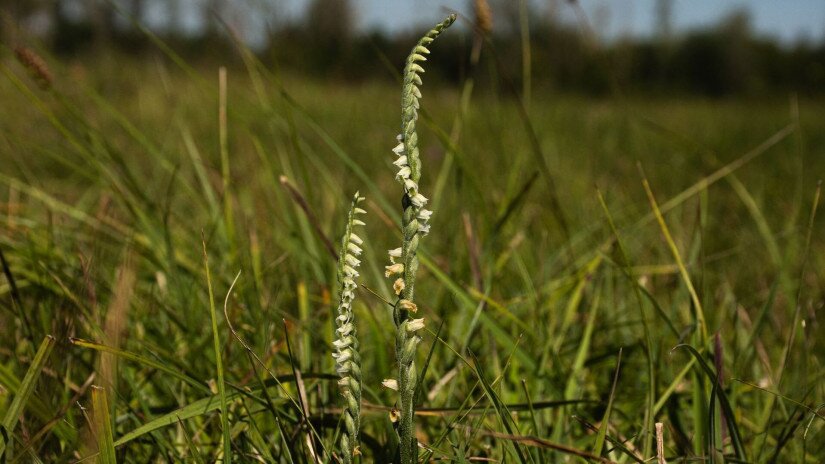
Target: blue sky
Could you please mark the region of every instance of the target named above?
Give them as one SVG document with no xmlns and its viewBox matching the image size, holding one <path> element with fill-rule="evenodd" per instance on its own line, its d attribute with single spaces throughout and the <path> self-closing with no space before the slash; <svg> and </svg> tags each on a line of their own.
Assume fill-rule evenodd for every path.
<svg viewBox="0 0 825 464">
<path fill-rule="evenodd" d="M 816 40 L 822 39 L 825 32 L 825 0 L 673 0 L 673 15 L 674 25 L 678 30 L 714 24 L 731 12 L 739 8 L 745 8 L 750 11 L 754 27 L 760 32 L 791 42 L 804 37 Z M 468 0 L 354 0 L 361 16 L 361 27 L 380 27 L 391 30 L 405 27 L 409 18 L 416 22 L 430 22 L 439 17 L 443 7 L 467 12 Z M 580 0 L 591 21 L 605 27 L 604 36 L 611 37 L 622 34 L 643 35 L 653 32 L 654 22 L 655 0 Z M 571 17 L 570 7 L 560 0 L 555 0 L 558 4 L 557 11 L 567 17 Z M 552 0 L 530 1 L 541 12 Z"/>
<path fill-rule="evenodd" d="M 825 40 L 825 0 L 673 0 L 673 26 L 677 31 L 715 24 L 735 10 L 744 8 L 750 11 L 753 26 L 760 33 L 778 38 L 787 44 L 802 39 L 818 41 Z M 380 29 L 390 32 L 421 27 L 432 23 L 441 18 L 447 9 L 468 13 L 471 0 L 351 0 L 357 15 L 359 28 L 363 30 Z M 580 0 L 591 23 L 597 26 L 600 37 L 611 38 L 626 35 L 640 36 L 649 35 L 654 30 L 655 0 Z M 310 0 L 228 0 L 241 12 L 243 27 L 249 41 L 254 42 L 260 36 L 266 23 L 274 18 L 299 18 Z M 196 11 L 205 0 L 178 0 L 185 12 L 184 19 L 186 29 L 197 30 L 202 26 L 202 19 Z M 575 21 L 573 11 L 564 0 L 529 0 L 538 14 L 546 13 L 550 4 L 557 3 L 556 11 L 566 20 Z M 164 2 L 159 2 L 156 9 L 150 8 L 149 23 L 162 24 L 165 8 L 161 6 Z M 489 0 L 515 2 L 520 0 Z"/>
</svg>

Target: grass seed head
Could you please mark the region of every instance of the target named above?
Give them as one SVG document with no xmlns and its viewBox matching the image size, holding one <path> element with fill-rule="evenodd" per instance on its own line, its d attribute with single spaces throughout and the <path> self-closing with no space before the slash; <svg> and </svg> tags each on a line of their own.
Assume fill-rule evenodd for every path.
<svg viewBox="0 0 825 464">
<path fill-rule="evenodd" d="M 32 77 L 44 91 L 49 89 L 53 82 L 53 77 L 45 60 L 32 50 L 24 46 L 18 46 L 13 50 L 17 59 L 27 70 Z"/>
</svg>

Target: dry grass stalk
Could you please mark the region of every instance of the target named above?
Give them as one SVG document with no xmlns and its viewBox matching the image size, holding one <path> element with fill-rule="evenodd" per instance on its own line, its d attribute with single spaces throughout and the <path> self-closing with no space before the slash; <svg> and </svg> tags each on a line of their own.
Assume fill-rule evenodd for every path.
<svg viewBox="0 0 825 464">
<path fill-rule="evenodd" d="M 485 35 L 491 33 L 493 26 L 493 17 L 491 9 L 487 1 L 485 0 L 475 0 L 474 3 L 475 20 L 476 28 Z"/>
<path fill-rule="evenodd" d="M 667 464 L 664 455 L 664 450 L 663 427 L 663 423 L 658 422 L 655 424 L 656 436 L 657 464 Z"/>
<path fill-rule="evenodd" d="M 117 271 L 117 278 L 113 295 L 106 314 L 103 326 L 104 340 L 107 345 L 116 349 L 120 349 L 122 336 L 126 325 L 128 312 L 134 292 L 136 280 L 136 274 L 128 255 Z M 117 356 L 110 353 L 101 353 L 100 364 L 100 375 L 99 380 L 100 384 L 114 393 L 116 389 L 117 371 Z"/>
</svg>

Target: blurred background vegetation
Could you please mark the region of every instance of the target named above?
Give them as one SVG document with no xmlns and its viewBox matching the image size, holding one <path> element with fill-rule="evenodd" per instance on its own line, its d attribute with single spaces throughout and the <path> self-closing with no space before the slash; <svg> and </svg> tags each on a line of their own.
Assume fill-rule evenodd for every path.
<svg viewBox="0 0 825 464">
<path fill-rule="evenodd" d="M 598 18 L 589 22 L 577 1 L 551 0 L 547 2 L 500 0 L 490 2 L 493 15 L 493 40 L 499 50 L 520 50 L 524 33 L 528 33 L 532 59 L 537 64 L 532 80 L 534 88 L 602 96 L 619 87 L 624 92 L 648 95 L 680 93 L 714 97 L 733 95 L 821 94 L 825 89 L 825 38 L 783 41 L 754 29 L 749 11 L 742 5 L 710 24 L 683 30 L 674 28 L 673 0 L 647 2 L 654 8 L 652 34 L 629 34 L 607 37 Z M 394 66 L 402 59 L 415 35 L 411 24 L 404 30 L 361 28 L 352 0 L 308 0 L 293 5 L 294 14 L 285 14 L 280 2 L 202 0 L 198 2 L 179 0 L 0 0 L 0 36 L 5 44 L 24 44 L 36 37 L 47 49 L 64 57 L 96 57 L 103 50 L 139 55 L 157 53 L 155 46 L 145 39 L 138 23 L 154 25 L 151 30 L 190 61 L 226 60 L 230 55 L 232 33 L 246 40 L 264 62 L 300 72 L 352 81 L 368 79 L 392 79 L 393 75 L 377 56 L 387 57 Z M 428 66 L 457 85 L 466 77 L 471 43 L 466 34 L 452 34 L 442 45 L 442 51 Z M 495 89 L 499 78 L 519 80 L 523 71 L 521 53 L 501 53 L 497 58 L 506 75 L 484 74 L 480 78 Z M 563 14 L 566 9 L 578 10 L 580 21 L 566 21 Z M 471 28 L 472 18 L 464 18 L 464 29 Z"/>
</svg>

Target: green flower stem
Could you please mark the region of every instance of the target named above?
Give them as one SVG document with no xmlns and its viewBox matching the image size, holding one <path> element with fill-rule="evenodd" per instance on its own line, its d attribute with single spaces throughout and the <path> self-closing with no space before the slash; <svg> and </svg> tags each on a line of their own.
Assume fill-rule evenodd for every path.
<svg viewBox="0 0 825 464">
<path fill-rule="evenodd" d="M 418 62 L 426 61 L 425 55 L 429 53 L 427 46 L 455 21 L 455 15 L 451 15 L 421 38 L 407 58 L 402 89 L 402 130 L 398 145 L 394 151 L 399 157 L 395 164 L 399 167 L 398 177 L 404 187 L 402 226 L 403 240 L 400 259 L 403 266 L 402 277 L 403 285 L 398 287 L 399 297 L 394 307 L 394 321 L 396 325 L 396 358 L 399 365 L 398 382 L 400 405 L 398 429 L 401 464 L 411 464 L 417 461 L 417 442 L 415 437 L 414 408 L 415 390 L 418 375 L 415 361 L 418 343 L 422 339 L 416 333 L 423 325 L 421 320 L 411 319 L 411 313 L 418 311 L 414 303 L 415 278 L 418 267 L 417 249 L 421 237 L 429 232 L 428 220 L 432 213 L 424 209 L 427 199 L 420 194 L 418 184 L 421 175 L 421 171 L 416 124 L 421 94 L 418 87 L 422 82 L 419 75 L 425 71 Z M 391 265 L 388 269 L 388 276 L 395 272 Z"/>
</svg>

